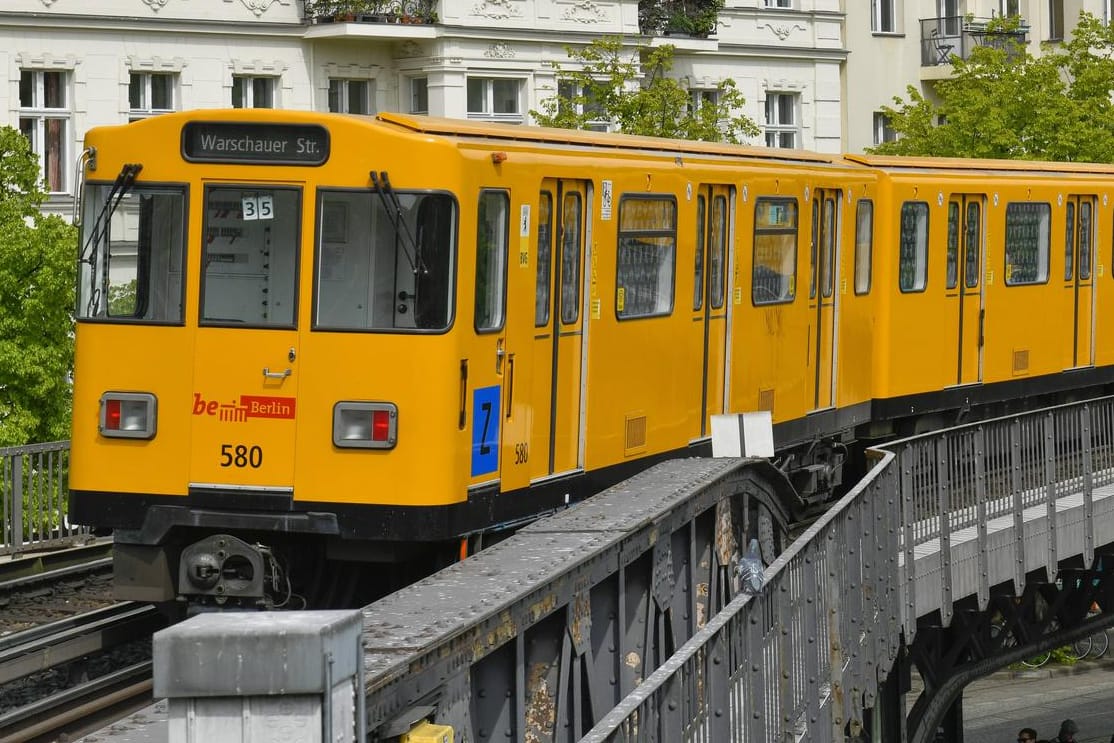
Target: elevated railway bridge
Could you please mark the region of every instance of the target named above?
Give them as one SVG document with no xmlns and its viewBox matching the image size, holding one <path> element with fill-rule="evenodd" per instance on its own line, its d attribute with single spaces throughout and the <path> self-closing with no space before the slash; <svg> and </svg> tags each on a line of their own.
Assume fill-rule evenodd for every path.
<svg viewBox="0 0 1114 743">
<path fill-rule="evenodd" d="M 359 719 L 352 739 L 388 740 L 451 729 L 455 741 L 713 741 L 958 740 L 962 688 L 979 676 L 1114 624 L 1114 405 L 1109 397 L 930 433 L 871 449 L 869 474 L 766 567 L 764 587 L 752 596 L 738 589 L 739 524 L 769 462 L 749 459 L 690 459 L 664 463 L 574 508 L 524 529 L 515 536 L 359 611 L 354 618 L 362 637 L 353 685 L 362 704 L 340 706 Z M 223 647 L 181 655 L 181 647 L 200 648 L 186 623 L 170 629 L 162 650 L 156 639 L 155 688 L 171 699 L 166 714 L 148 714 L 126 726 L 128 740 L 169 740 L 205 714 L 208 697 L 223 696 L 211 679 L 225 678 L 244 696 L 272 694 L 274 655 L 258 652 L 260 668 L 220 666 Z M 914 672 L 924 681 L 916 701 L 907 700 Z M 344 716 L 329 705 L 326 730 Z M 249 643 L 267 643 L 253 626 Z"/>
</svg>

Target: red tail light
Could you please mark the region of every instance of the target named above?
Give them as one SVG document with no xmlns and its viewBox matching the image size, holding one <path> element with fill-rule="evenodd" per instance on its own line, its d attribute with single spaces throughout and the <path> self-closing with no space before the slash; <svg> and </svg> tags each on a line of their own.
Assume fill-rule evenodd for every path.
<svg viewBox="0 0 1114 743">
<path fill-rule="evenodd" d="M 155 396 L 147 393 L 105 392 L 100 399 L 100 432 L 103 436 L 117 438 L 152 439 L 157 430 L 157 405 Z"/>
</svg>

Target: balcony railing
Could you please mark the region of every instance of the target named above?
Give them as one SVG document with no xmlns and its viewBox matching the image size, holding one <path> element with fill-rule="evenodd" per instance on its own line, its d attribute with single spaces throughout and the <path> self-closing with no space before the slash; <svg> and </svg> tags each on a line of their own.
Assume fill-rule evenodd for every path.
<svg viewBox="0 0 1114 743">
<path fill-rule="evenodd" d="M 989 46 L 1012 52 L 1028 43 L 1029 26 L 1023 25 L 1011 30 L 992 29 L 986 19 L 974 19 L 963 16 L 953 16 L 924 19 L 920 20 L 921 34 L 922 66 L 950 65 L 952 56 L 967 60 L 976 47 Z"/>
<path fill-rule="evenodd" d="M 304 0 L 303 19 L 309 23 L 325 23 L 344 22 L 365 23 L 432 24 L 438 22 L 437 0 Z"/>
</svg>

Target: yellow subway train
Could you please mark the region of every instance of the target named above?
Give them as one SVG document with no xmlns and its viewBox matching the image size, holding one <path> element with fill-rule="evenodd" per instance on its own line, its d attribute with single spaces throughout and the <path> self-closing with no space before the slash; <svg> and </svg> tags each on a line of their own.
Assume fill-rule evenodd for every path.
<svg viewBox="0 0 1114 743">
<path fill-rule="evenodd" d="M 70 495 L 71 520 L 114 532 L 117 593 L 123 599 L 262 607 L 350 605 L 665 458 L 709 453 L 713 416 L 770 410 L 775 451 L 768 492 L 756 494 L 750 526 L 769 552 L 791 524 L 822 508 L 860 467 L 863 443 L 980 416 L 1111 390 L 1114 374 L 1114 281 L 1103 273 L 1114 239 L 1114 169 L 1110 166 L 831 155 L 388 114 L 366 117 L 275 110 L 213 110 L 176 113 L 88 132 L 81 163 L 79 268 Z"/>
</svg>

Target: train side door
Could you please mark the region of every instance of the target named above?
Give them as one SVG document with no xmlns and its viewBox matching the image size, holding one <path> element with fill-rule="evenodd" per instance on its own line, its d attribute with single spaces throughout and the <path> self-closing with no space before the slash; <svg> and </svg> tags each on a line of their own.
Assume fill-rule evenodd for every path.
<svg viewBox="0 0 1114 743">
<path fill-rule="evenodd" d="M 303 190 L 292 187 L 260 187 L 238 184 L 210 184 L 203 189 L 203 245 L 200 261 L 200 304 L 192 392 L 190 490 L 195 495 L 231 490 L 245 498 L 288 497 L 293 494 L 294 457 L 300 353 L 296 306 L 300 236 L 313 222 L 306 212 Z"/>
<path fill-rule="evenodd" d="M 537 205 L 537 273 L 532 388 L 534 419 L 530 437 L 529 460 L 532 480 L 575 470 L 581 466 L 581 440 L 583 407 L 584 319 L 584 262 L 589 233 L 589 184 L 581 180 L 544 179 L 539 193 Z"/>
<path fill-rule="evenodd" d="M 813 409 L 825 409 L 834 405 L 834 372 L 837 352 L 835 326 L 838 295 L 834 290 L 837 279 L 835 275 L 838 258 L 839 213 L 842 191 L 827 189 L 815 189 L 812 201 L 812 242 L 810 254 L 811 269 L 810 274 L 809 300 L 811 333 L 810 354 L 814 363 L 813 378 Z"/>
<path fill-rule="evenodd" d="M 693 306 L 693 320 L 701 327 L 703 353 L 699 437 L 709 436 L 710 415 L 724 413 L 727 322 L 727 302 L 725 296 L 725 282 L 727 250 L 732 230 L 733 187 L 724 185 L 702 184 L 697 195 L 697 219 L 698 223 Z"/>
<path fill-rule="evenodd" d="M 948 208 L 947 265 L 945 288 L 948 298 L 955 298 L 958 307 L 957 320 L 957 385 L 974 384 L 981 381 L 982 349 L 982 293 L 981 270 L 983 263 L 983 217 L 985 198 L 980 195 L 961 195 L 952 195 Z"/>
<path fill-rule="evenodd" d="M 1094 243 L 1093 221 L 1095 197 L 1086 195 L 1070 195 L 1066 202 L 1065 269 L 1064 276 L 1066 288 L 1072 292 L 1073 316 L 1072 347 L 1072 367 L 1086 367 L 1094 364 L 1093 330 L 1094 326 L 1094 296 L 1092 275 Z"/>
</svg>

